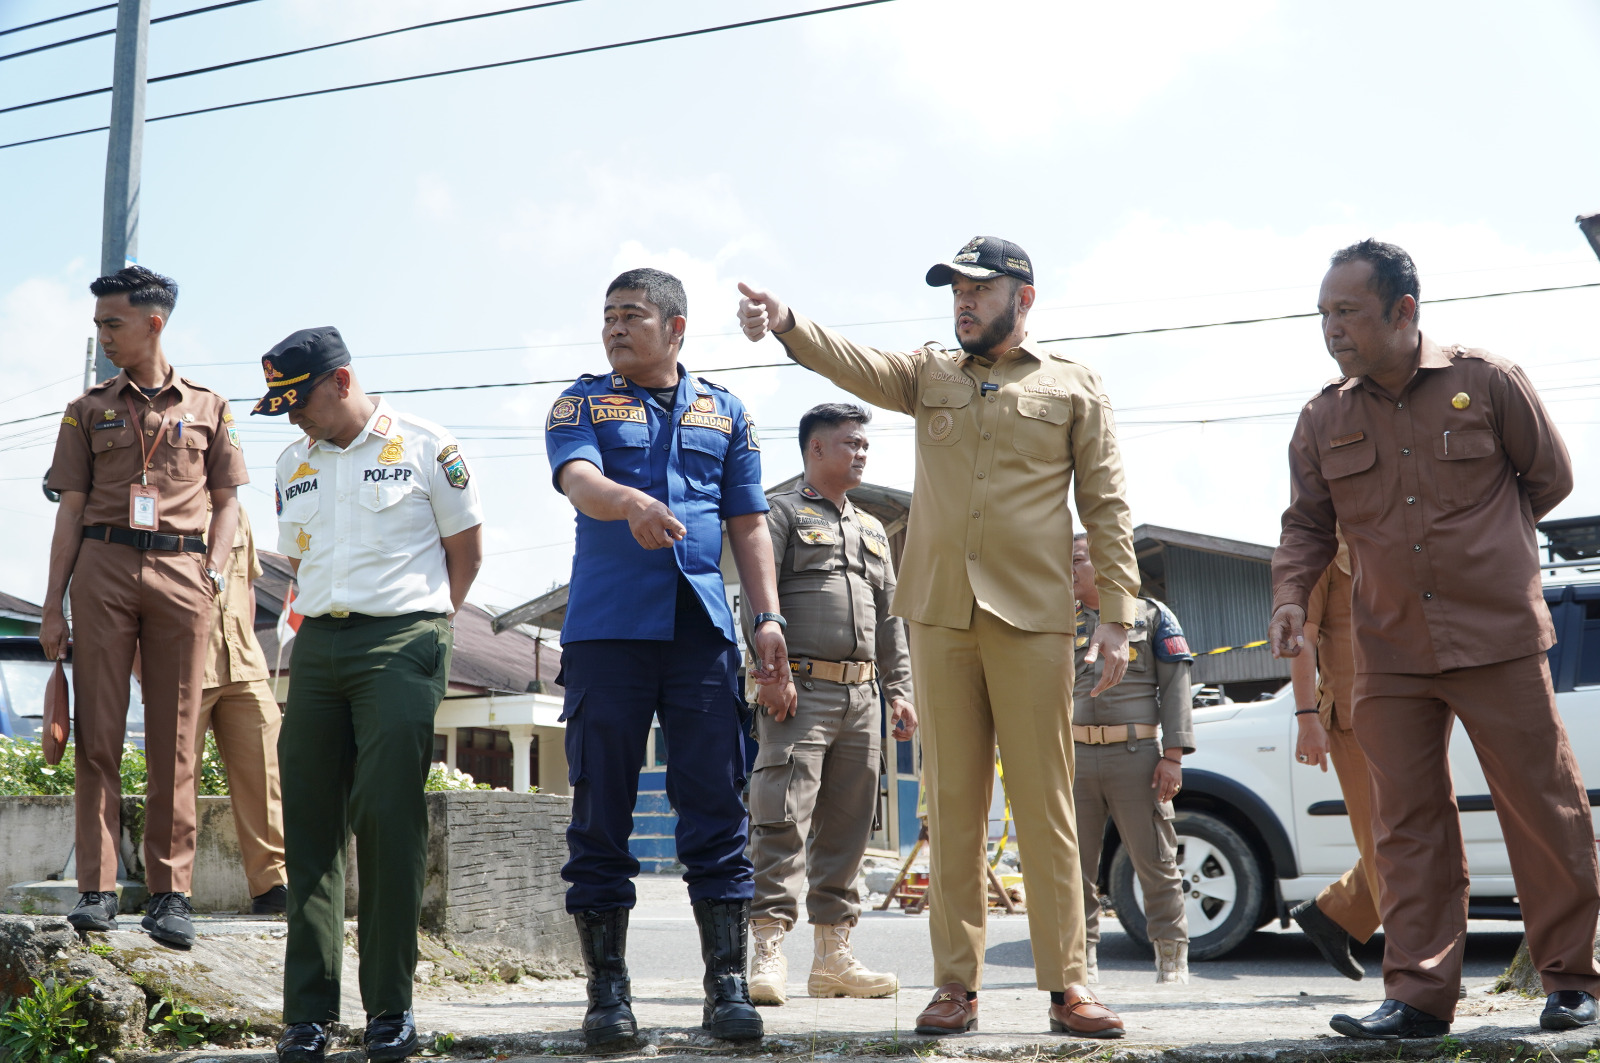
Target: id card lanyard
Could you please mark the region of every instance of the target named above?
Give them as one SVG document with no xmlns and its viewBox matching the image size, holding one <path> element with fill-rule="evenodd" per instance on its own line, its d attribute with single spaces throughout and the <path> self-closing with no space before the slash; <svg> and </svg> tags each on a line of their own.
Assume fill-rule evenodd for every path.
<svg viewBox="0 0 1600 1063">
<path fill-rule="evenodd" d="M 125 395 L 130 417 L 130 424 L 135 427 L 136 439 L 141 451 L 141 466 L 139 484 L 130 484 L 129 515 L 129 526 L 136 530 L 156 530 L 159 525 L 159 493 L 157 488 L 148 484 L 147 473 L 150 467 L 155 447 L 164 433 L 167 418 L 164 414 L 149 447 L 145 447 L 137 432 L 143 428 L 143 419 L 137 413 L 130 397 Z"/>
</svg>

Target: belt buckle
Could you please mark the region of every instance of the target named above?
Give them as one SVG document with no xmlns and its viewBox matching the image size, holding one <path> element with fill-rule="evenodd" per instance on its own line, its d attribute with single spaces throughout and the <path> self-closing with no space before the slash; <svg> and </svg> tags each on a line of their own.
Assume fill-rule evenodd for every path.
<svg viewBox="0 0 1600 1063">
<path fill-rule="evenodd" d="M 860 663 L 852 661 L 842 662 L 841 671 L 841 683 L 845 685 L 853 685 L 859 681 L 859 675 Z"/>
<path fill-rule="evenodd" d="M 154 533 L 149 530 L 136 530 L 136 548 L 142 550 L 150 550 L 152 547 Z"/>
<path fill-rule="evenodd" d="M 1105 745 L 1111 744 L 1112 740 L 1107 735 L 1107 725 L 1092 725 L 1091 732 L 1094 740 L 1091 744 Z"/>
<path fill-rule="evenodd" d="M 332 618 L 339 619 L 348 618 L 350 614 L 348 610 L 333 610 L 329 612 Z"/>
</svg>

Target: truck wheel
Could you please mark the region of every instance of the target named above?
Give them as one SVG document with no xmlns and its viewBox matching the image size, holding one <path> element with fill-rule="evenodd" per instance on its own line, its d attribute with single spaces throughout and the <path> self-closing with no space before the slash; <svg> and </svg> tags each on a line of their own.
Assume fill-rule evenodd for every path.
<svg viewBox="0 0 1600 1063">
<path fill-rule="evenodd" d="M 1235 829 L 1221 819 L 1203 812 L 1179 812 L 1173 820 L 1178 844 L 1178 869 L 1184 880 L 1191 960 L 1217 959 L 1235 948 L 1256 929 L 1263 900 L 1264 876 L 1255 853 Z M 1113 859 L 1109 875 L 1111 901 L 1123 929 L 1142 946 L 1149 947 L 1141 888 L 1125 846 L 1119 848 Z"/>
</svg>

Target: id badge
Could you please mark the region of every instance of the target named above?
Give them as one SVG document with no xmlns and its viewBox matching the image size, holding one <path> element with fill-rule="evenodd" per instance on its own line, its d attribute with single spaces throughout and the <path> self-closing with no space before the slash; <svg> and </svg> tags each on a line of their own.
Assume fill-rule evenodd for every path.
<svg viewBox="0 0 1600 1063">
<path fill-rule="evenodd" d="M 129 525 L 132 529 L 155 531 L 159 523 L 159 496 L 157 487 L 149 485 L 130 484 L 130 495 Z"/>
</svg>

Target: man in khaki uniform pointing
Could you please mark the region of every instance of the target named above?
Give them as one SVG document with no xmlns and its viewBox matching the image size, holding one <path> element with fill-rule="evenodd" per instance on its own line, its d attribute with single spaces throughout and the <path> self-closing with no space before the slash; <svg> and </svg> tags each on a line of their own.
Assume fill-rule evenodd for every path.
<svg viewBox="0 0 1600 1063">
<path fill-rule="evenodd" d="M 1124 1024 L 1087 989 L 1084 918 L 1073 802 L 1073 746 L 1070 729 L 1075 624 L 1069 491 L 1086 526 L 1101 599 L 1101 621 L 1087 653 L 1106 662 L 1096 695 L 1120 681 L 1127 664 L 1127 628 L 1134 620 L 1138 579 L 1122 470 L 1109 403 L 1093 370 L 1027 340 L 1026 317 L 1036 298 L 1030 259 L 1018 245 L 994 237 L 978 237 L 927 273 L 930 286 L 951 286 L 960 353 L 932 344 L 905 354 L 857 345 L 795 313 L 777 296 L 742 285 L 741 324 L 752 341 L 774 331 L 791 357 L 869 402 L 915 417 L 918 454 L 914 505 L 893 612 L 910 621 L 913 671 L 922 711 L 930 835 L 930 933 L 938 991 L 916 1023 L 919 1033 L 953 1033 L 976 1028 L 985 922 L 987 821 L 997 738 L 1028 876 L 1031 939 L 1038 988 L 1051 992 L 1050 1029 L 1087 1036 L 1120 1037 Z"/>
</svg>

